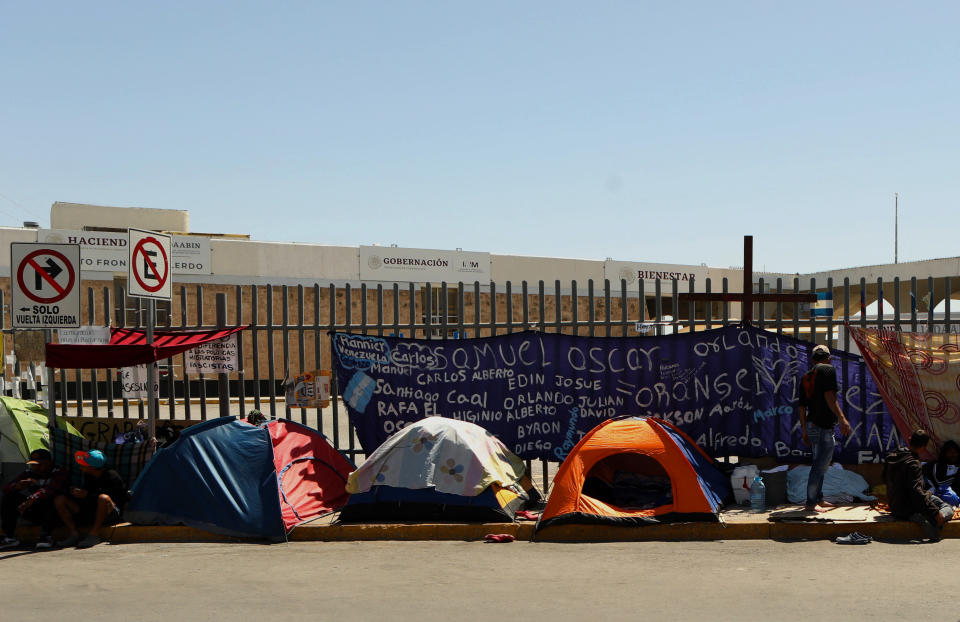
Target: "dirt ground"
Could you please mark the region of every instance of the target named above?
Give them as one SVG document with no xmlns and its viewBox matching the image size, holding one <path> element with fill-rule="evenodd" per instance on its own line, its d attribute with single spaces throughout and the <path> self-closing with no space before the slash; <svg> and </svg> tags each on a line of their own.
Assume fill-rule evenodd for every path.
<svg viewBox="0 0 960 622">
<path fill-rule="evenodd" d="M 225 543 L 104 545 L 87 550 L 64 550 L 39 553 L 24 551 L 0 551 L 0 587 L 3 621 L 49 619 L 144 620 L 392 620 L 441 621 L 505 619 L 546 620 L 919 620 L 958 620 L 960 609 L 956 595 L 957 575 L 951 570 L 960 556 L 960 540 L 930 544 L 899 542 L 846 547 L 826 541 L 802 542 L 747 541 L 562 544 L 549 543 L 411 542 L 298 543 L 267 545 Z"/>
</svg>

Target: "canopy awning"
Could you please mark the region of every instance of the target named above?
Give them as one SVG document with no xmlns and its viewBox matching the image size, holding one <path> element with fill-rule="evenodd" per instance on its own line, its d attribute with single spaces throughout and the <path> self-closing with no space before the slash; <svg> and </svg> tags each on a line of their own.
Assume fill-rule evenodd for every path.
<svg viewBox="0 0 960 622">
<path fill-rule="evenodd" d="M 100 345 L 46 344 L 46 366 L 53 368 L 113 368 L 126 367 L 144 364 L 175 356 L 202 344 L 227 337 L 248 327 L 245 325 L 231 328 L 204 330 L 162 330 L 154 331 L 154 344 L 147 345 L 145 329 L 111 328 L 110 344 Z"/>
</svg>

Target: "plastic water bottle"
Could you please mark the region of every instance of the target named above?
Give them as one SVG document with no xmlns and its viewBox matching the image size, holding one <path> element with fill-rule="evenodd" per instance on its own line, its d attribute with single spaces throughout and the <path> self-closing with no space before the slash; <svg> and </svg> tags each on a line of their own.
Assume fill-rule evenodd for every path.
<svg viewBox="0 0 960 622">
<path fill-rule="evenodd" d="M 750 505 L 751 511 L 757 512 L 761 512 L 765 511 L 765 486 L 760 476 L 758 474 L 754 479 L 750 489 Z"/>
</svg>

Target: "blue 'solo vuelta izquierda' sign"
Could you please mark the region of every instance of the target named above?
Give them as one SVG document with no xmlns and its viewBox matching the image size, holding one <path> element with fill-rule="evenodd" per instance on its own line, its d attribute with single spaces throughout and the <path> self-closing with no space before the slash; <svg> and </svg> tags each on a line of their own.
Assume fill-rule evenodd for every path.
<svg viewBox="0 0 960 622">
<path fill-rule="evenodd" d="M 809 368 L 808 357 L 812 344 L 747 326 L 730 326 L 715 330 L 655 337 L 585 337 L 529 331 L 485 338 L 436 341 L 333 333 L 338 385 L 364 451 L 370 453 L 399 428 L 425 417 L 437 415 L 473 422 L 486 428 L 522 458 L 561 460 L 583 435 L 605 419 L 622 415 L 658 416 L 680 427 L 713 456 L 774 457 L 786 462 L 807 460 L 810 450 L 802 443 L 796 410 L 800 376 Z M 884 453 L 900 444 L 895 427 L 860 357 L 834 350 L 832 360 L 838 376 L 838 398 L 855 431 L 838 444 L 836 459 L 843 463 L 878 462 Z"/>
</svg>

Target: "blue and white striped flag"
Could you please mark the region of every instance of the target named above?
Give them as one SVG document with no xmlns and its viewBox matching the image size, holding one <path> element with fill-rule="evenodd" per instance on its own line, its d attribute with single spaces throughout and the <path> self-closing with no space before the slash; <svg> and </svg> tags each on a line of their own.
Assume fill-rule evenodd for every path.
<svg viewBox="0 0 960 622">
<path fill-rule="evenodd" d="M 817 301 L 811 306 L 811 315 L 814 317 L 828 317 L 833 315 L 833 308 L 832 291 L 826 292 L 817 292 Z"/>
</svg>

